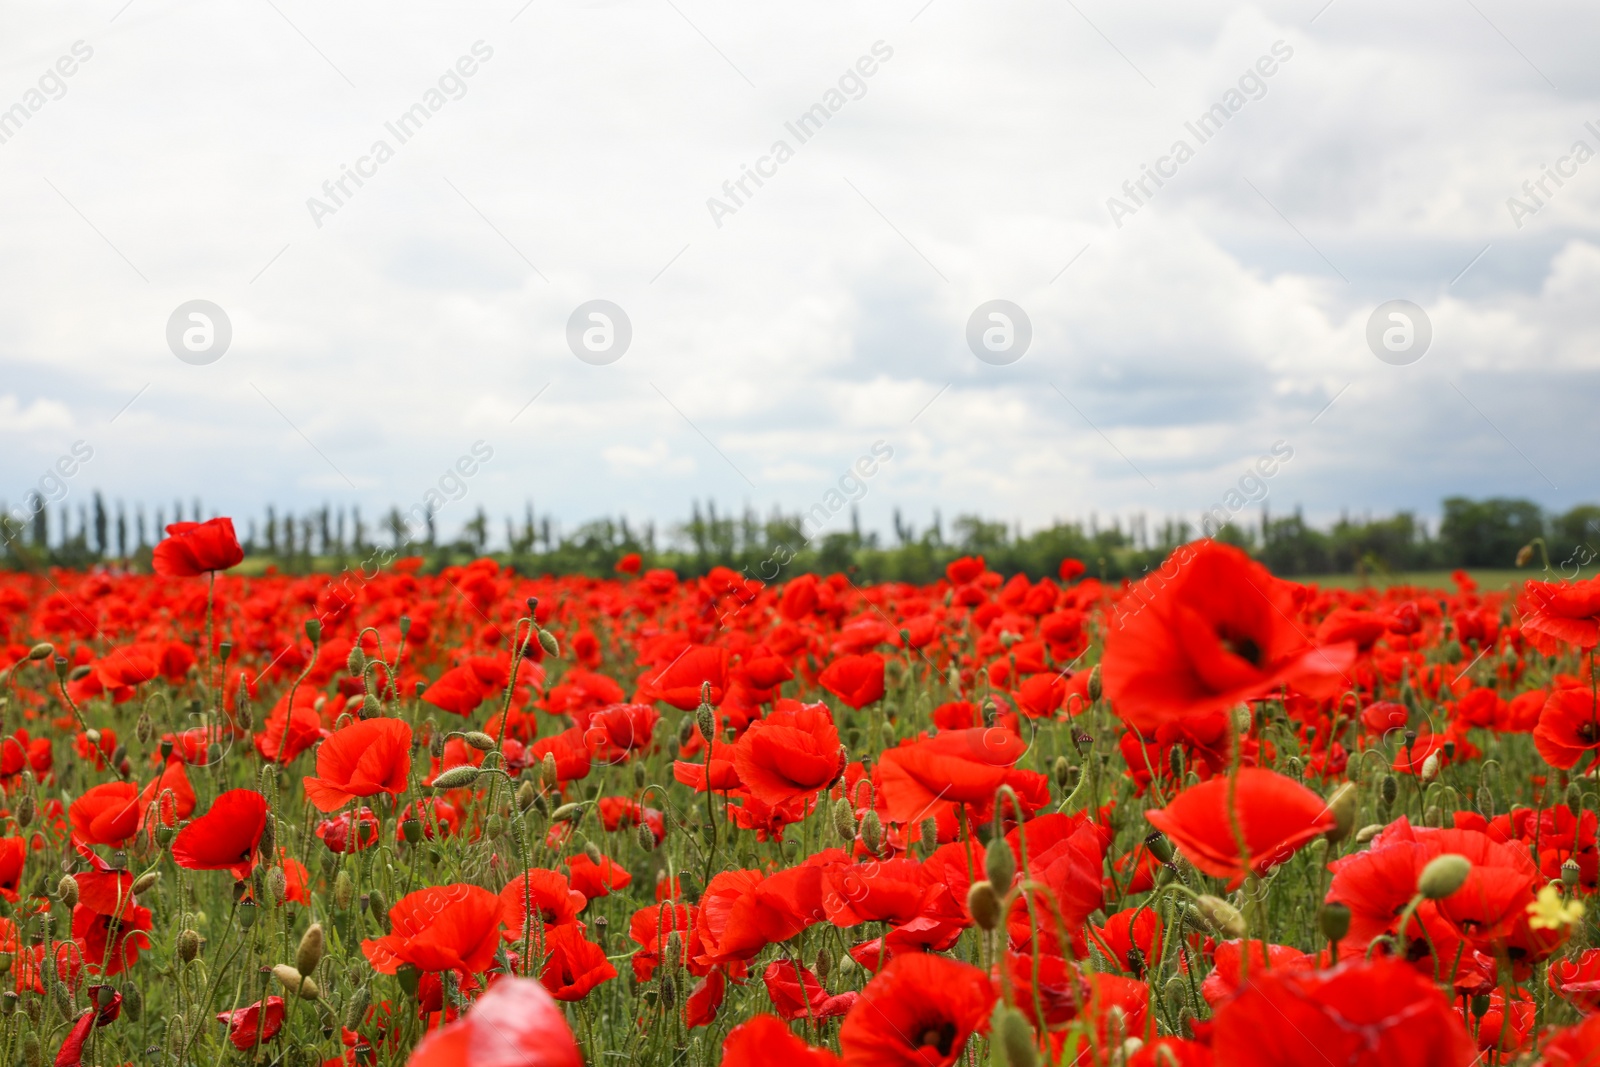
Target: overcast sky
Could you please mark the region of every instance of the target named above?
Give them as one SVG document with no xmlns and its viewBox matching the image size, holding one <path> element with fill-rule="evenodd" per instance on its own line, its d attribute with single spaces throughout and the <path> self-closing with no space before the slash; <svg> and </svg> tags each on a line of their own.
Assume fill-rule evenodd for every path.
<svg viewBox="0 0 1600 1067">
<path fill-rule="evenodd" d="M 477 441 L 492 451 L 439 522 L 452 531 L 480 504 L 496 518 L 532 502 L 567 526 L 603 514 L 673 521 L 697 498 L 728 508 L 810 508 L 877 442 L 893 453 L 864 484 L 863 523 L 884 530 L 895 506 L 916 526 L 968 510 L 1035 528 L 1056 518 L 1199 515 L 1275 447 L 1292 453 L 1265 482 L 1272 510 L 1435 513 L 1447 494 L 1528 496 L 1554 508 L 1595 499 L 1600 299 L 1600 9 L 1587 2 L 1310 0 L 1278 3 L 922 0 L 755 5 L 714 0 L 315 4 L 300 0 L 25 2 L 0 6 L 0 498 L 15 505 L 77 441 L 94 451 L 68 481 L 68 499 L 192 500 L 227 514 L 358 502 L 366 511 L 415 503 Z M 627 315 L 632 341 L 612 363 L 580 360 L 568 343 L 568 319 L 589 300 L 609 300 Z M 220 307 L 232 332 L 222 357 L 197 365 L 174 355 L 168 320 L 195 299 Z M 1020 307 L 1032 329 L 1027 351 L 979 359 L 967 342 L 969 318 L 991 299 Z M 1367 340 L 1374 309 L 1394 299 L 1420 307 L 1411 347 L 1380 361 Z M 194 359 L 211 358 L 203 322 L 180 317 Z"/>
</svg>

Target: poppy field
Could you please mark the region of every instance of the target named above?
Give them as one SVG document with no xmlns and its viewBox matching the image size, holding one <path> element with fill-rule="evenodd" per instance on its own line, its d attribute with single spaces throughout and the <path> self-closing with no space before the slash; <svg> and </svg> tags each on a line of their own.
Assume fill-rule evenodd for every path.
<svg viewBox="0 0 1600 1067">
<path fill-rule="evenodd" d="M 1073 558 L 1037 581 L 964 556 L 925 586 L 800 573 L 766 584 L 721 566 L 691 578 L 626 555 L 611 578 L 528 576 L 487 558 L 427 573 L 419 558 L 322 574 L 239 573 L 244 554 L 229 519 L 170 525 L 146 572 L 113 566 L 0 573 L 0 1056 L 4 1064 L 576 1067 L 580 1064 L 1199 1067 L 1600 1063 L 1600 942 L 1596 929 L 1599 580 L 1563 581 L 1528 548 L 1529 577 L 1508 590 L 1481 589 L 1462 571 L 1450 588 L 1331 589 L 1281 580 L 1236 546 L 1196 540 L 1135 582 L 1095 579 Z"/>
</svg>

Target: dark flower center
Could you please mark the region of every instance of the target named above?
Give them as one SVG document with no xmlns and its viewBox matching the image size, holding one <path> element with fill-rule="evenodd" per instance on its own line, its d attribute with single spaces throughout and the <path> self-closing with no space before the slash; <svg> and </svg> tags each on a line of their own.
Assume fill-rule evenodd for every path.
<svg viewBox="0 0 1600 1067">
<path fill-rule="evenodd" d="M 923 1033 L 919 1041 L 919 1047 L 933 1046 L 942 1057 L 950 1053 L 957 1031 L 953 1023 L 947 1021 L 936 1026 L 930 1025 Z"/>
<path fill-rule="evenodd" d="M 1587 744 L 1594 744 L 1600 740 L 1600 728 L 1593 719 L 1582 723 L 1576 731 L 1578 738 Z"/>
<path fill-rule="evenodd" d="M 1260 667 L 1262 660 L 1262 652 L 1254 638 L 1248 635 L 1236 635 L 1224 630 L 1218 630 L 1218 636 L 1221 644 L 1226 650 L 1248 662 L 1253 666 Z"/>
</svg>

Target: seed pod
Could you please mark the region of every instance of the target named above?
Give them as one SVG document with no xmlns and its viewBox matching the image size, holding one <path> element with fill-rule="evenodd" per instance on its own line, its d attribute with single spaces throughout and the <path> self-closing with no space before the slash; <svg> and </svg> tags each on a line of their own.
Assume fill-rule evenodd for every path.
<svg viewBox="0 0 1600 1067">
<path fill-rule="evenodd" d="M 406 995 L 412 997 L 416 996 L 421 976 L 421 972 L 414 964 L 404 963 L 397 968 L 396 977 L 399 984 Z"/>
<path fill-rule="evenodd" d="M 1156 832 L 1148 836 L 1145 841 L 1146 848 L 1157 860 L 1164 864 L 1172 863 L 1174 851 L 1170 841 L 1164 834 Z"/>
<path fill-rule="evenodd" d="M 54 646 L 49 642 L 41 642 L 32 646 L 28 654 L 28 659 L 34 661 L 44 660 L 51 657 L 54 653 Z"/>
<path fill-rule="evenodd" d="M 636 828 L 636 840 L 640 848 L 647 852 L 654 851 L 657 844 L 655 836 L 648 824 L 641 822 Z"/>
<path fill-rule="evenodd" d="M 967 896 L 967 910 L 976 925 L 985 930 L 994 930 L 1001 921 L 1001 903 L 992 884 L 986 881 L 976 881 L 969 889 Z"/>
<path fill-rule="evenodd" d="M 1579 884 L 1581 877 L 1581 870 L 1579 864 L 1570 857 L 1561 864 L 1561 880 L 1564 886 L 1569 890 L 1575 889 Z"/>
<path fill-rule="evenodd" d="M 1339 902 L 1329 902 L 1321 908 L 1318 916 L 1320 929 L 1326 939 L 1331 943 L 1337 943 L 1347 935 L 1351 924 L 1352 913 L 1348 906 Z"/>
<path fill-rule="evenodd" d="M 265 899 L 274 906 L 283 903 L 287 896 L 287 877 L 282 867 L 274 866 L 268 870 L 265 881 Z"/>
<path fill-rule="evenodd" d="M 920 825 L 920 843 L 925 854 L 930 854 L 938 848 L 938 827 L 936 819 L 930 818 L 922 821 Z"/>
<path fill-rule="evenodd" d="M 559 645 L 555 636 L 547 630 L 540 629 L 538 633 L 538 642 L 545 653 L 553 658 L 558 658 L 560 654 Z"/>
<path fill-rule="evenodd" d="M 1383 808 L 1387 810 L 1395 803 L 1398 793 L 1398 780 L 1392 775 L 1387 775 L 1381 780 L 1380 789 L 1380 797 Z"/>
<path fill-rule="evenodd" d="M 877 855 L 882 842 L 882 823 L 875 810 L 869 810 L 863 818 L 860 825 L 860 835 L 863 844 L 871 854 Z"/>
<path fill-rule="evenodd" d="M 360 645 L 356 644 L 351 649 L 347 657 L 346 665 L 349 676 L 358 677 L 362 675 L 365 669 L 367 662 L 366 656 Z"/>
<path fill-rule="evenodd" d="M 243 899 L 238 905 L 236 917 L 241 929 L 248 930 L 252 928 L 258 918 L 259 906 L 251 899 Z"/>
<path fill-rule="evenodd" d="M 709 703 L 703 703 L 696 709 L 695 720 L 698 731 L 705 742 L 709 744 L 715 740 L 715 714 Z"/>
<path fill-rule="evenodd" d="M 987 879 L 997 893 L 1004 893 L 1010 889 L 1016 874 L 1016 862 L 1008 843 L 997 835 L 998 839 L 992 840 L 986 852 L 985 867 Z"/>
<path fill-rule="evenodd" d="M 548 791 L 559 788 L 560 781 L 558 764 L 553 753 L 546 753 L 541 762 L 541 778 L 544 789 Z"/>
<path fill-rule="evenodd" d="M 1472 864 L 1464 855 L 1447 853 L 1436 857 L 1426 865 L 1418 879 L 1417 891 L 1429 900 L 1439 900 L 1449 896 L 1459 889 L 1471 872 Z"/>
<path fill-rule="evenodd" d="M 286 964 L 278 964 L 273 967 L 273 974 L 286 991 L 307 1000 L 316 1000 L 319 996 L 319 990 L 313 979 L 303 975 L 293 966 Z"/>
<path fill-rule="evenodd" d="M 73 908 L 77 905 L 79 898 L 79 887 L 76 879 L 71 874 L 64 874 L 57 885 L 57 897 L 68 909 Z"/>
<path fill-rule="evenodd" d="M 351 906 L 355 893 L 354 883 L 347 871 L 341 869 L 337 874 L 333 890 L 333 900 L 335 907 L 341 910 L 346 910 Z"/>
<path fill-rule="evenodd" d="M 835 832 L 843 840 L 848 843 L 854 842 L 857 835 L 857 824 L 853 808 L 848 798 L 842 798 L 834 803 L 832 811 L 832 821 Z"/>
<path fill-rule="evenodd" d="M 433 781 L 433 789 L 440 791 L 446 791 L 470 786 L 477 780 L 481 772 L 478 767 L 467 764 L 463 764 L 440 773 Z"/>
<path fill-rule="evenodd" d="M 1479 994 L 1473 996 L 1470 1001 L 1471 1010 L 1474 1016 L 1481 1020 L 1483 1016 L 1487 1013 L 1492 1003 L 1491 995 L 1485 994 Z"/>
<path fill-rule="evenodd" d="M 991 1020 L 991 1046 L 992 1058 L 995 1063 L 1004 1067 L 1035 1067 L 1038 1063 L 1038 1053 L 1033 1030 L 1021 1012 L 1001 1000 L 996 1003 Z"/>
<path fill-rule="evenodd" d="M 296 951 L 295 966 L 300 975 L 309 976 L 314 972 L 321 961 L 324 953 L 324 938 L 321 923 L 312 923 L 303 934 Z"/>
<path fill-rule="evenodd" d="M 20 828 L 26 829 L 33 821 L 36 814 L 36 802 L 32 792 L 23 794 L 18 803 L 15 814 L 15 818 Z"/>
<path fill-rule="evenodd" d="M 1216 932 L 1228 939 L 1242 939 L 1247 933 L 1247 927 L 1243 916 L 1237 908 L 1227 901 L 1211 895 L 1201 895 L 1196 899 L 1195 906 L 1201 918 Z"/>
<path fill-rule="evenodd" d="M 1087 692 L 1091 702 L 1097 702 L 1101 699 L 1102 691 L 1101 669 L 1098 663 L 1091 669 L 1087 685 Z"/>
<path fill-rule="evenodd" d="M 197 932 L 192 929 L 184 929 L 178 936 L 176 944 L 178 957 L 186 963 L 194 960 L 200 952 L 201 940 Z"/>
</svg>

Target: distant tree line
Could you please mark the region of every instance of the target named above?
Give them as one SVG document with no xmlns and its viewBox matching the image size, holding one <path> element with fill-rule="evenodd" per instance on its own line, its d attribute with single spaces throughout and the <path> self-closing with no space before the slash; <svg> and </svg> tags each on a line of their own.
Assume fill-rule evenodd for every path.
<svg viewBox="0 0 1600 1067">
<path fill-rule="evenodd" d="M 770 582 L 804 572 L 845 572 L 865 581 L 931 581 L 956 557 L 981 553 L 998 572 L 1053 575 L 1063 557 L 1082 559 L 1090 573 L 1109 579 L 1137 577 L 1157 565 L 1176 547 L 1199 535 L 1197 527 L 1182 519 L 1152 524 L 1145 517 L 1063 522 L 1032 532 L 965 514 L 946 524 L 938 514 L 920 531 L 895 511 L 892 536 L 862 530 L 853 508 L 848 529 L 806 537 L 799 515 L 718 512 L 716 505 L 694 503 L 689 519 L 660 533 L 655 524 L 603 518 L 566 530 L 528 505 L 522 518 L 504 517 L 503 536 L 479 507 L 451 540 L 441 536 L 431 515 L 424 530 L 410 525 L 397 507 L 370 524 L 359 509 L 327 506 L 298 514 L 269 507 L 260 518 L 235 519 L 250 567 L 301 573 L 358 565 L 383 547 L 423 557 L 429 570 L 489 554 L 525 573 L 607 575 L 628 553 L 640 553 L 646 567 L 668 567 L 684 575 L 703 574 L 718 564 Z M 1258 522 L 1233 522 L 1216 535 L 1246 550 L 1282 575 L 1407 572 L 1456 568 L 1510 568 L 1523 547 L 1541 538 L 1551 566 L 1571 573 L 1600 557 L 1600 506 L 1582 505 L 1558 514 L 1522 499 L 1450 497 L 1435 530 L 1409 511 L 1378 519 L 1342 517 L 1326 529 L 1307 523 L 1300 510 L 1279 517 L 1263 508 Z M 33 497 L 15 508 L 0 504 L 0 566 L 15 569 L 110 564 L 146 568 L 151 548 L 169 521 L 199 521 L 212 515 L 198 500 L 156 508 L 109 506 L 98 492 L 74 509 Z"/>
</svg>

